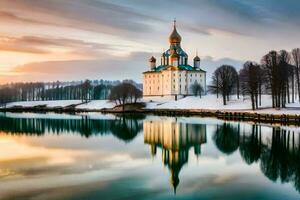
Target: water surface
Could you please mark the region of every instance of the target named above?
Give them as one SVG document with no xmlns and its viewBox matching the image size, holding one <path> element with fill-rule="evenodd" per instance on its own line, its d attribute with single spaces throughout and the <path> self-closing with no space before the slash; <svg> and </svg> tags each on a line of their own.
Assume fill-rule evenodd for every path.
<svg viewBox="0 0 300 200">
<path fill-rule="evenodd" d="M 300 145 L 299 128 L 295 127 L 285 127 L 245 123 L 229 122 L 209 118 L 185 117 L 166 117 L 135 115 L 120 116 L 96 114 L 67 115 L 63 114 L 0 113 L 0 199 L 64 200 L 109 199 L 238 199 L 300 199 Z"/>
</svg>

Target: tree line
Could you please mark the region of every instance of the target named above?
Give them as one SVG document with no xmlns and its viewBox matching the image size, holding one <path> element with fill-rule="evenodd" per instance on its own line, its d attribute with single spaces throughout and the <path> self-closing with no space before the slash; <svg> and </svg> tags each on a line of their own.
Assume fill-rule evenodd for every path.
<svg viewBox="0 0 300 200">
<path fill-rule="evenodd" d="M 249 61 L 245 62 L 242 68 L 239 72 L 232 66 L 228 65 L 222 65 L 214 71 L 211 85 L 209 85 L 209 91 L 217 95 L 217 97 L 222 96 L 224 105 L 226 105 L 231 94 L 236 94 L 238 99 L 240 95 L 245 96 L 249 96 L 251 100 L 253 110 L 257 109 L 261 104 L 261 98 L 262 94 L 270 94 L 272 98 L 272 108 L 284 108 L 287 103 L 294 103 L 298 95 L 298 100 L 300 100 L 300 49 L 296 48 L 289 52 L 285 50 L 277 51 L 273 50 L 263 56 L 260 63 Z"/>
<path fill-rule="evenodd" d="M 38 101 L 61 100 L 81 100 L 86 102 L 90 100 L 95 100 L 108 99 L 111 95 L 111 90 L 117 85 L 123 85 L 119 82 L 114 82 L 102 81 L 98 82 L 87 80 L 83 81 L 76 84 L 66 84 L 60 81 L 49 83 L 40 82 L 20 83 L 14 83 L 2 85 L 0 87 L 0 104 L 4 105 L 10 102 L 21 101 Z M 136 88 L 133 81 L 125 81 L 129 84 Z"/>
<path fill-rule="evenodd" d="M 42 82 L 28 83 L 15 83 L 3 85 L 0 88 L 0 103 L 5 104 L 9 102 L 20 101 L 36 101 L 59 100 L 77 100 L 82 99 L 80 100 L 99 99 L 105 99 L 109 96 L 109 92 L 113 85 L 98 84 L 100 85 L 92 85 L 91 81 L 87 80 L 82 83 L 74 85 L 64 85 L 59 81 L 48 84 Z"/>
</svg>

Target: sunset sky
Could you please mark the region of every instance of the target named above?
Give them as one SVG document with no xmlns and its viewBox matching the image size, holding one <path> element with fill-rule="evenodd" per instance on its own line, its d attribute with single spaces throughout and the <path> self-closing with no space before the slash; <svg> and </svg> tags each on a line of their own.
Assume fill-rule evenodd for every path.
<svg viewBox="0 0 300 200">
<path fill-rule="evenodd" d="M 239 68 L 244 61 L 249 60 L 259 61 L 262 56 L 272 49 L 278 50 L 285 49 L 289 51 L 293 48 L 300 47 L 300 0 L 251 0 L 246 1 L 234 0 L 109 0 L 0 0 L 0 83 L 20 81 L 48 81 L 59 80 L 63 81 L 87 79 L 133 79 L 140 82 L 142 78 L 141 73 L 148 68 L 147 60 L 152 54 L 158 57 L 163 50 L 168 48 L 168 37 L 171 31 L 173 18 L 177 19 L 178 32 L 182 35 L 182 46 L 189 55 L 190 63 L 197 50 L 202 60 L 201 68 L 210 72 L 222 63 L 232 64 Z"/>
</svg>

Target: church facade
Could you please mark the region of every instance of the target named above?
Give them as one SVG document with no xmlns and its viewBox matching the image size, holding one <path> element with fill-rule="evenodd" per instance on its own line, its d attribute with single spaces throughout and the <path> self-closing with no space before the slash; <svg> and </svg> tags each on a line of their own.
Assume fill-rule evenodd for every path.
<svg viewBox="0 0 300 200">
<path fill-rule="evenodd" d="M 185 96 L 194 95 L 193 86 L 196 84 L 202 86 L 203 92 L 201 93 L 206 93 L 206 73 L 200 66 L 200 59 L 197 54 L 193 60 L 194 61 L 193 66 L 188 64 L 188 56 L 181 47 L 181 37 L 178 33 L 176 27 L 176 21 L 174 21 L 174 25 L 173 30 L 169 38 L 170 48 L 162 54 L 160 61 L 160 66 L 156 64 L 157 60 L 152 56 L 149 60 L 149 65 L 150 69 L 143 73 L 143 97 L 159 96 L 163 97 L 166 96 L 170 96 L 175 97 L 175 99 Z"/>
</svg>

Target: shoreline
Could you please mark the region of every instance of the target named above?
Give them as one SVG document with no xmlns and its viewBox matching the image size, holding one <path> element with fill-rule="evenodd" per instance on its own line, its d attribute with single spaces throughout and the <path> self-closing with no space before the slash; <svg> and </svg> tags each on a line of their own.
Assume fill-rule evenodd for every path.
<svg viewBox="0 0 300 200">
<path fill-rule="evenodd" d="M 239 121 L 259 123 L 275 124 L 286 125 L 293 125 L 300 126 L 300 115 L 286 114 L 277 114 L 257 113 L 254 111 L 242 111 L 232 110 L 192 109 L 149 109 L 143 108 L 131 109 L 133 108 L 123 110 L 111 108 L 113 109 L 106 108 L 102 109 L 82 109 L 71 107 L 48 108 L 46 107 L 14 107 L 12 108 L 0 108 L 0 112 L 5 112 L 20 113 L 24 112 L 41 113 L 53 112 L 56 113 L 80 113 L 99 112 L 105 114 L 120 114 L 124 113 L 141 114 L 152 114 L 160 116 L 190 116 L 209 117 L 213 117 L 219 119 L 233 121 Z"/>
</svg>

